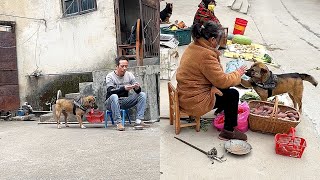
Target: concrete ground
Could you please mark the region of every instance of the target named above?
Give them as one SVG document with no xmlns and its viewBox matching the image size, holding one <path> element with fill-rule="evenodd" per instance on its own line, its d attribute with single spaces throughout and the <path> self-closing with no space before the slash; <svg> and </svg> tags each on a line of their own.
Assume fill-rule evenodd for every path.
<svg viewBox="0 0 320 180">
<path fill-rule="evenodd" d="M 301 159 L 278 155 L 275 152 L 275 144 L 273 135 L 263 134 L 250 131 L 246 133 L 248 137 L 248 143 L 252 145 L 252 150 L 248 155 L 242 156 L 238 156 L 230 154 L 226 154 L 227 161 L 220 163 L 216 161 L 213 165 L 205 155 L 175 139 L 174 127 L 169 125 L 169 121 L 161 121 L 161 128 L 162 130 L 160 144 L 160 165 L 161 179 L 165 180 L 170 179 L 182 180 L 187 179 L 201 179 L 205 180 L 216 179 L 301 179 L 318 179 L 320 166 L 319 161 L 320 156 L 319 147 L 320 149 L 319 140 L 312 131 L 311 124 L 303 118 L 303 120 L 297 128 L 297 136 L 305 138 L 307 142 L 307 146 Z M 224 141 L 218 139 L 219 132 L 210 126 L 208 131 L 195 132 L 195 129 L 186 128 L 182 129 L 181 133 L 176 136 L 206 151 L 214 147 L 218 150 L 219 156 L 225 153 L 224 148 Z"/>
<path fill-rule="evenodd" d="M 312 87 L 308 82 L 304 83 L 305 89 L 301 122 L 296 128 L 296 136 L 306 138 L 307 146 L 301 159 L 277 155 L 275 151 L 274 135 L 257 133 L 249 130 L 246 134 L 253 149 L 247 156 L 237 156 L 226 153 L 227 162 L 211 164 L 210 160 L 203 154 L 175 139 L 174 126 L 170 126 L 168 118 L 169 114 L 167 87 L 167 80 L 161 80 L 161 115 L 160 164 L 161 179 L 205 179 L 318 179 L 320 166 L 318 160 L 320 156 L 319 124 L 318 118 L 319 111 L 316 103 L 320 102 L 319 89 Z M 319 24 L 314 22 L 319 22 L 319 2 L 312 0 L 297 2 L 292 0 L 250 1 L 251 5 L 248 15 L 238 13 L 226 7 L 227 1 L 219 1 L 215 11 L 223 25 L 229 27 L 229 33 L 233 31 L 234 19 L 238 17 L 248 20 L 248 25 L 245 32 L 254 42 L 266 45 L 275 61 L 282 66 L 278 69 L 270 67 L 275 73 L 292 72 L 301 72 L 313 75 L 316 79 L 320 78 L 319 73 L 314 69 L 317 65 L 320 56 L 319 45 Z M 210 125 L 207 131 L 202 130 L 197 133 L 194 129 L 183 128 L 178 137 L 202 149 L 207 151 L 214 147 L 218 149 L 218 156 L 224 153 L 224 142 L 218 139 L 219 132 Z M 174 10 L 170 21 L 183 20 L 187 25 L 191 25 L 199 0 L 194 0 L 187 3 L 182 0 L 170 0 L 173 4 Z M 209 112 L 205 117 L 213 119 L 213 112 Z M 179 48 L 180 58 L 185 48 L 184 46 Z M 222 58 L 222 64 L 226 63 L 228 59 Z M 174 77 L 171 82 L 176 85 Z M 253 62 L 247 62 L 249 66 Z"/>
<path fill-rule="evenodd" d="M 134 130 L 130 126 L 123 132 L 116 131 L 114 127 L 109 127 L 105 129 L 103 124 L 87 124 L 85 129 L 80 129 L 78 124 L 71 124 L 69 129 L 62 126 L 62 129 L 57 129 L 56 124 L 37 124 L 37 121 L 0 121 L 0 180 L 25 179 L 112 179 L 159 179 L 159 172 L 160 160 L 159 153 L 160 149 L 159 140 L 160 132 L 158 123 L 153 124 L 150 128 L 143 130 Z"/>
</svg>

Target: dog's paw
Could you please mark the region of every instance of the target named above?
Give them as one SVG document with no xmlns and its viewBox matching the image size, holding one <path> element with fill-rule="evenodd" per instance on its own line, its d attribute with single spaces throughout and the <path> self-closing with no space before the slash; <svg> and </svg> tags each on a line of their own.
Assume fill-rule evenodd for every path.
<svg viewBox="0 0 320 180">
<path fill-rule="evenodd" d="M 87 128 L 83 125 L 81 125 L 81 128 L 83 129 Z"/>
<path fill-rule="evenodd" d="M 56 127 L 59 129 L 61 129 L 61 126 L 59 125 Z"/>
</svg>

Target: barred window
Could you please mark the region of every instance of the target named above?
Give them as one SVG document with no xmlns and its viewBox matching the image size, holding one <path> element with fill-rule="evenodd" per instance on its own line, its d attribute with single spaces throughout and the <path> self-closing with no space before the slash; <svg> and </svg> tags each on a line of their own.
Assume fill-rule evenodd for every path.
<svg viewBox="0 0 320 180">
<path fill-rule="evenodd" d="M 96 0 L 62 0 L 63 12 L 63 16 L 67 16 L 81 14 L 93 11 L 97 9 L 96 2 Z"/>
</svg>

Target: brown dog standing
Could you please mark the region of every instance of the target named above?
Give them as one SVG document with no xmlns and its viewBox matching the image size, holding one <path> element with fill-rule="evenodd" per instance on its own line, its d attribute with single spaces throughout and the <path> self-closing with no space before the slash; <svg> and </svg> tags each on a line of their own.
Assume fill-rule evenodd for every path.
<svg viewBox="0 0 320 180">
<path fill-rule="evenodd" d="M 85 113 L 87 109 L 92 108 L 95 102 L 95 98 L 93 96 L 81 97 L 76 100 L 72 99 L 61 98 L 62 94 L 60 90 L 58 90 L 57 95 L 57 100 L 55 106 L 55 110 L 54 114 L 56 118 L 58 130 L 59 129 L 61 128 L 60 123 L 60 117 L 62 112 L 65 118 L 65 126 L 68 127 L 70 126 L 67 123 L 67 118 L 69 113 L 72 113 L 77 116 L 76 117 L 79 123 L 81 129 L 82 128 L 86 128 L 82 123 L 82 117 Z"/>
<path fill-rule="evenodd" d="M 293 102 L 295 109 L 298 105 L 301 114 L 302 108 L 303 82 L 303 80 L 307 81 L 317 87 L 318 82 L 310 75 L 297 73 L 279 74 L 276 75 L 271 72 L 266 65 L 261 62 L 257 62 L 252 65 L 250 69 L 247 70 L 246 75 L 250 77 L 249 81 L 241 79 L 241 84 L 245 87 L 253 87 L 253 88 L 261 98 L 261 100 L 266 101 L 268 97 L 274 96 L 279 94 L 288 93 Z"/>
</svg>

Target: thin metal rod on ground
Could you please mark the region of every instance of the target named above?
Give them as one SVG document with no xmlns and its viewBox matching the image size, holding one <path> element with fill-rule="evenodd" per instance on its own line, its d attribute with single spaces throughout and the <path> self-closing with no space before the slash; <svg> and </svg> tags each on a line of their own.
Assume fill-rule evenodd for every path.
<svg viewBox="0 0 320 180">
<path fill-rule="evenodd" d="M 187 142 L 177 137 L 173 137 L 184 143 L 194 148 L 203 153 L 207 155 L 208 153 L 205 151 Z"/>
</svg>

